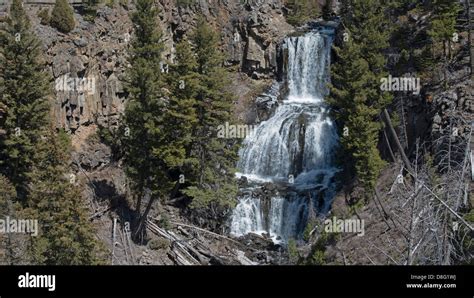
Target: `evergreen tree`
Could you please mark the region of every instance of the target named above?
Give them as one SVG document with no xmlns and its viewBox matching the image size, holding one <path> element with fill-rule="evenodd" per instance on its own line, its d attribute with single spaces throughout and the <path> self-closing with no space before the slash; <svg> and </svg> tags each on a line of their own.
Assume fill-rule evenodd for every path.
<svg viewBox="0 0 474 298">
<path fill-rule="evenodd" d="M 93 227 L 89 221 L 80 190 L 75 184 L 74 176 L 67 175 L 67 167 L 69 162 L 70 142 L 67 133 L 61 133 L 57 136 L 50 130 L 45 133 L 37 147 L 35 157 L 35 167 L 32 175 L 34 179 L 28 203 L 29 208 L 24 213 L 29 214 L 28 218 L 38 218 L 40 233 L 38 237 L 31 237 L 32 241 L 30 252 L 35 264 L 56 265 L 91 265 L 99 263 L 100 244 L 95 238 Z"/>
<path fill-rule="evenodd" d="M 123 139 L 125 169 L 137 196 L 136 212 L 141 213 L 142 197 L 150 197 L 147 206 L 135 228 L 134 237 L 138 240 L 143 240 L 144 224 L 153 203 L 158 199 L 164 200 L 176 184 L 170 174 L 171 169 L 180 166 L 183 162 L 182 148 L 175 148 L 176 142 L 170 142 L 174 127 L 170 127 L 170 118 L 174 117 L 168 114 L 168 104 L 163 90 L 164 80 L 162 73 L 163 64 L 161 58 L 163 47 L 158 22 L 158 11 L 151 0 L 138 0 L 136 12 L 132 14 L 132 20 L 136 29 L 130 56 L 130 62 L 131 66 L 128 70 L 127 87 L 130 95 L 126 107 L 124 118 L 124 127 L 130 131 Z"/>
<path fill-rule="evenodd" d="M 429 36 L 432 38 L 435 43 L 442 42 L 443 46 L 443 52 L 445 57 L 451 56 L 451 42 L 453 35 L 456 31 L 455 27 L 458 14 L 460 10 L 460 6 L 458 1 L 448 0 L 433 0 L 432 7 L 433 15 L 431 19 L 430 28 L 428 31 Z"/>
<path fill-rule="evenodd" d="M 72 7 L 69 5 L 68 0 L 56 0 L 55 4 L 53 8 L 50 22 L 51 26 L 52 26 L 61 32 L 66 33 L 70 32 L 74 29 L 75 25 L 74 15 Z"/>
<path fill-rule="evenodd" d="M 214 207 L 232 205 L 237 191 L 234 175 L 235 171 L 234 167 L 237 160 L 237 146 L 231 146 L 226 139 L 219 138 L 217 134 L 217 127 L 227 122 L 233 122 L 231 113 L 233 106 L 233 97 L 228 90 L 229 76 L 223 65 L 224 60 L 218 45 L 218 35 L 206 22 L 203 18 L 200 18 L 196 29 L 192 37 L 197 57 L 197 70 L 199 77 L 199 84 L 196 99 L 196 114 L 198 119 L 193 134 L 193 142 L 190 154 L 191 160 L 195 161 L 195 165 L 189 170 L 192 175 L 192 185 L 185 190 L 186 194 L 193 198 L 192 207 Z"/>
<path fill-rule="evenodd" d="M 166 128 L 165 142 L 170 145 L 168 155 L 164 157 L 168 164 L 173 165 L 177 168 L 186 165 L 191 165 L 190 152 L 193 137 L 192 133 L 194 128 L 197 123 L 196 106 L 196 97 L 198 92 L 199 82 L 199 76 L 197 72 L 198 65 L 195 54 L 190 44 L 186 39 L 176 45 L 176 64 L 172 65 L 170 72 L 167 78 L 171 93 L 167 110 L 164 121 Z M 180 174 L 184 173 L 184 168 L 180 168 Z"/>
<path fill-rule="evenodd" d="M 387 62 L 383 52 L 389 47 L 389 39 L 392 29 L 389 24 L 386 9 L 385 1 L 375 0 L 347 0 L 342 4 L 347 6 L 347 10 L 343 15 L 343 19 L 349 39 L 352 40 L 361 47 L 360 55 L 368 62 L 369 70 L 377 76 L 371 83 L 374 91 L 378 91 L 376 95 L 370 98 L 369 104 L 381 109 L 389 104 L 393 99 L 390 94 L 382 92 L 380 88 L 380 78 L 387 77 L 386 66 Z"/>
<path fill-rule="evenodd" d="M 3 128 L 6 134 L 0 138 L 0 173 L 6 176 L 17 189 L 19 199 L 24 200 L 28 184 L 30 180 L 29 175 L 33 162 L 32 158 L 34 154 L 36 145 L 39 141 L 40 129 L 46 122 L 49 109 L 47 98 L 49 94 L 48 77 L 47 73 L 43 71 L 43 65 L 40 61 L 41 44 L 30 30 L 30 23 L 25 11 L 22 6 L 21 0 L 13 0 L 10 10 L 10 16 L 5 25 L 0 31 L 0 104 L 4 113 Z"/>
<path fill-rule="evenodd" d="M 390 30 L 388 25 L 383 1 L 373 0 L 347 0 L 342 3 L 344 8 L 342 12 L 343 20 L 346 27 L 347 39 L 341 48 L 335 48 L 338 56 L 337 62 L 332 65 L 332 80 L 331 95 L 329 100 L 337 112 L 336 116 L 342 125 L 343 133 L 342 144 L 346 154 L 349 153 L 350 159 L 346 155 L 345 165 L 351 167 L 368 192 L 372 192 L 375 182 L 382 167 L 383 163 L 377 148 L 379 131 L 380 131 L 379 116 L 382 111 L 392 100 L 391 94 L 382 91 L 380 87 L 381 78 L 387 77 L 386 62 L 383 52 L 389 45 L 388 41 Z"/>
<path fill-rule="evenodd" d="M 346 167 L 350 167 L 349 172 L 356 173 L 358 178 L 368 191 L 372 191 L 383 163 L 377 148 L 378 136 L 380 125 L 376 120 L 380 110 L 374 105 L 370 105 L 370 99 L 377 96 L 377 91 L 372 87 L 375 76 L 370 70 L 368 62 L 362 57 L 362 48 L 352 41 L 348 41 L 343 48 L 336 48 L 338 59 L 344 62 L 332 64 L 332 80 L 331 95 L 329 101 L 337 110 L 336 117 L 344 126 L 341 141 L 341 143 L 344 149 L 343 162 Z"/>
</svg>

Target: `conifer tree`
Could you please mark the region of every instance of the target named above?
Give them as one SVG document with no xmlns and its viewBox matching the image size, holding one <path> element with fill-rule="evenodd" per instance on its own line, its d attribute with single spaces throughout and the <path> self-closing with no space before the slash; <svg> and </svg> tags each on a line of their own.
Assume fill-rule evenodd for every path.
<svg viewBox="0 0 474 298">
<path fill-rule="evenodd" d="M 39 222 L 40 232 L 37 237 L 31 237 L 32 243 L 30 251 L 35 264 L 56 265 L 91 265 L 100 263 L 100 244 L 95 238 L 93 227 L 89 221 L 80 190 L 76 185 L 75 177 L 67 174 L 67 167 L 69 163 L 70 141 L 67 133 L 60 133 L 57 137 L 52 129 L 45 132 L 36 150 L 34 171 L 32 175 L 34 180 L 28 202 L 28 209 L 25 210 L 25 214 L 29 214 L 28 218 L 37 218 Z"/>
<path fill-rule="evenodd" d="M 391 102 L 393 98 L 389 93 L 383 92 L 380 88 L 380 79 L 388 76 L 386 69 L 387 62 L 383 52 L 389 47 L 389 38 L 392 31 L 387 18 L 385 1 L 375 0 L 347 0 L 342 4 L 348 6 L 347 10 L 343 16 L 344 23 L 346 26 L 349 39 L 352 40 L 359 45 L 361 49 L 360 54 L 368 63 L 370 71 L 376 76 L 372 82 L 370 87 L 375 93 L 369 99 L 368 104 L 377 108 L 381 109 L 387 106 Z"/>
<path fill-rule="evenodd" d="M 352 41 L 348 41 L 343 48 L 336 49 L 338 59 L 345 62 L 333 64 L 332 69 L 332 80 L 331 95 L 329 102 L 339 111 L 335 115 L 340 122 L 344 125 L 341 143 L 344 149 L 343 162 L 346 166 L 350 165 L 350 172 L 355 173 L 365 188 L 369 191 L 373 189 L 377 177 L 383 164 L 377 149 L 378 135 L 380 124 L 376 120 L 380 110 L 368 102 L 378 93 L 372 87 L 375 76 L 370 71 L 368 62 L 361 55 L 362 48 Z"/>
<path fill-rule="evenodd" d="M 40 60 L 40 54 L 41 50 L 40 43 L 31 31 L 29 20 L 20 0 L 13 0 L 10 11 L 10 16 L 5 25 L 0 31 L 0 105 L 4 111 L 4 119 L 3 128 L 6 134 L 0 137 L 0 172 L 7 177 L 17 190 L 19 199 L 24 201 L 27 190 L 27 186 L 30 180 L 29 175 L 33 162 L 32 158 L 34 154 L 36 145 L 39 141 L 40 129 L 46 124 L 49 108 L 47 99 L 50 92 L 48 84 L 48 75 L 43 69 L 43 65 Z"/>
<path fill-rule="evenodd" d="M 442 42 L 443 48 L 444 57 L 451 56 L 451 42 L 453 35 L 456 31 L 455 27 L 456 23 L 456 19 L 460 10 L 460 6 L 458 1 L 448 0 L 433 0 L 432 7 L 433 14 L 428 32 L 434 42 Z"/>
<path fill-rule="evenodd" d="M 52 11 L 50 23 L 53 27 L 60 31 L 60 32 L 67 33 L 73 30 L 75 26 L 74 13 L 72 8 L 68 2 L 68 0 L 56 0 L 55 4 Z"/>
<path fill-rule="evenodd" d="M 179 170 L 178 174 L 185 180 L 178 184 L 184 184 L 186 180 L 185 177 L 186 167 L 191 167 L 193 162 L 190 156 L 191 145 L 193 140 L 193 129 L 197 123 L 196 106 L 196 97 L 198 92 L 199 80 L 199 76 L 197 72 L 197 60 L 190 43 L 186 40 L 183 40 L 176 45 L 176 63 L 170 67 L 170 72 L 167 78 L 168 85 L 170 89 L 170 93 L 168 107 L 164 117 L 164 122 L 166 126 L 165 142 L 169 144 L 169 150 L 168 155 L 164 157 L 168 164 Z M 169 196 L 173 197 L 177 193 L 179 185 L 176 184 L 173 193 Z"/>
<path fill-rule="evenodd" d="M 196 29 L 192 37 L 197 57 L 197 70 L 199 77 L 199 84 L 196 99 L 196 114 L 198 119 L 193 134 L 193 142 L 190 157 L 196 164 L 189 170 L 192 174 L 192 185 L 184 192 L 193 198 L 192 207 L 215 207 L 232 205 L 237 191 L 234 175 L 235 171 L 234 167 L 237 160 L 237 147 L 229 145 L 227 140 L 217 136 L 217 127 L 227 122 L 232 122 L 232 107 L 233 97 L 227 89 L 229 82 L 229 76 L 223 65 L 224 60 L 218 46 L 218 35 L 206 22 L 203 18 L 200 18 Z"/>
<path fill-rule="evenodd" d="M 164 82 L 162 71 L 163 66 L 161 57 L 163 48 L 158 22 L 158 11 L 151 0 L 138 0 L 136 12 L 132 14 L 132 20 L 136 29 L 130 56 L 130 62 L 131 66 L 128 70 L 127 87 L 130 95 L 126 107 L 124 118 L 124 126 L 130 132 L 123 138 L 124 152 L 124 161 L 126 173 L 131 180 L 133 188 L 137 196 L 136 212 L 141 213 L 142 197 L 149 197 L 146 208 L 135 227 L 134 238 L 138 240 L 143 240 L 144 232 L 144 223 L 153 204 L 157 200 L 164 200 L 176 184 L 170 174 L 172 169 L 182 164 L 182 149 L 174 147 L 177 143 L 169 141 L 173 128 L 169 123 L 171 115 L 167 115 L 168 111 L 168 103 L 163 90 Z M 175 155 L 178 151 L 179 155 Z"/>
<path fill-rule="evenodd" d="M 335 48 L 338 57 L 337 62 L 332 65 L 332 81 L 330 102 L 337 112 L 335 115 L 342 125 L 343 132 L 342 143 L 345 153 L 350 155 L 346 159 L 345 166 L 350 165 L 353 170 L 368 192 L 371 193 L 383 163 L 377 148 L 378 137 L 381 126 L 379 122 L 379 116 L 382 111 L 392 100 L 391 94 L 382 91 L 380 87 L 381 79 L 387 76 L 385 69 L 386 61 L 383 52 L 389 45 L 388 41 L 390 30 L 387 23 L 383 3 L 375 0 L 345 0 L 343 4 L 343 20 L 346 27 L 346 40 L 341 48 Z"/>
</svg>

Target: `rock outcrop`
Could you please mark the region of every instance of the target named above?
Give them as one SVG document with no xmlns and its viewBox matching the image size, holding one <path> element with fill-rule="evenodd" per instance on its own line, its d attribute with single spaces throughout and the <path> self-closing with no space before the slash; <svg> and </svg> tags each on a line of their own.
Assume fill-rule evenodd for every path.
<svg viewBox="0 0 474 298">
<path fill-rule="evenodd" d="M 40 9 L 53 7 L 46 3 L 40 4 L 24 4 L 31 18 L 34 30 L 42 41 L 49 71 L 54 79 L 52 83 L 55 93 L 52 109 L 56 126 L 74 134 L 80 127 L 92 124 L 108 127 L 117 126 L 120 115 L 123 111 L 127 95 L 123 85 L 125 68 L 127 68 L 127 50 L 134 29 L 129 15 L 134 9 L 134 4 L 125 5 L 105 6 L 98 9 L 96 18 L 93 23 L 85 20 L 79 13 L 75 12 L 76 28 L 68 34 L 63 34 L 49 26 L 42 25 L 37 15 Z M 277 45 L 294 28 L 287 23 L 283 14 L 281 0 L 261 1 L 247 1 L 245 5 L 238 1 L 199 0 L 190 5 L 179 5 L 176 0 L 159 0 L 158 4 L 160 11 L 160 20 L 165 46 L 163 63 L 173 63 L 176 42 L 190 35 L 200 16 L 221 31 L 221 44 L 228 65 L 238 65 L 240 70 L 255 79 L 274 77 L 277 65 Z"/>
</svg>

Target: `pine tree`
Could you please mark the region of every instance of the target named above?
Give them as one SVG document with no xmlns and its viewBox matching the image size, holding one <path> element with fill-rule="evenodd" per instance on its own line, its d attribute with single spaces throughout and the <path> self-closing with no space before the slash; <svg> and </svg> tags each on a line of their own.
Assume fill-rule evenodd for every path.
<svg viewBox="0 0 474 298">
<path fill-rule="evenodd" d="M 381 158 L 377 147 L 380 128 L 379 115 L 391 102 L 393 98 L 390 94 L 381 90 L 380 85 L 381 79 L 387 76 L 386 68 L 386 59 L 382 53 L 389 45 L 390 28 L 387 22 L 383 1 L 373 0 L 347 0 L 342 3 L 343 8 L 342 13 L 344 23 L 346 27 L 346 41 L 341 48 L 336 49 L 338 57 L 337 62 L 332 65 L 332 82 L 330 102 L 337 112 L 335 115 L 342 125 L 343 131 L 342 143 L 345 155 L 344 162 L 362 183 L 369 195 L 373 190 L 377 178 L 384 163 Z"/>
<path fill-rule="evenodd" d="M 432 38 L 435 43 L 442 42 L 443 48 L 444 57 L 451 56 L 451 42 L 453 35 L 456 31 L 455 27 L 458 14 L 460 10 L 460 6 L 458 1 L 448 0 L 433 0 L 432 7 L 433 15 L 431 19 L 430 28 L 428 31 L 429 36 Z"/>
<path fill-rule="evenodd" d="M 343 124 L 343 131 L 341 141 L 344 151 L 343 159 L 342 163 L 346 166 L 351 173 L 355 173 L 367 191 L 372 191 L 383 163 L 377 148 L 378 136 L 380 125 L 376 120 L 380 111 L 375 105 L 371 105 L 370 100 L 378 93 L 372 87 L 375 76 L 370 70 L 368 62 L 362 57 L 362 47 L 349 40 L 343 47 L 335 49 L 339 60 L 344 62 L 332 64 L 332 78 L 331 95 L 329 101 L 338 111 L 335 115 L 339 122 Z"/>
<path fill-rule="evenodd" d="M 50 23 L 50 25 L 60 31 L 60 32 L 67 33 L 73 30 L 75 26 L 74 13 L 72 7 L 69 5 L 68 0 L 56 0 L 55 4 L 53 8 Z"/>
<path fill-rule="evenodd" d="M 45 132 L 36 150 L 35 159 L 35 167 L 32 175 L 34 180 L 28 202 L 28 208 L 25 212 L 29 218 L 38 218 L 40 230 L 40 235 L 31 238 L 32 243 L 30 251 L 35 264 L 56 265 L 91 265 L 100 263 L 100 246 L 94 235 L 94 229 L 89 221 L 80 190 L 75 184 L 75 177 L 67 174 L 67 167 L 69 162 L 70 142 L 67 133 L 60 133 L 57 137 L 52 129 Z"/>
<path fill-rule="evenodd" d="M 182 175 L 185 170 L 182 166 L 193 164 L 190 158 L 190 153 L 193 129 L 197 123 L 196 106 L 196 97 L 198 92 L 199 80 L 199 76 L 197 72 L 197 63 L 196 56 L 190 44 L 186 39 L 176 45 L 176 64 L 172 65 L 169 75 L 167 77 L 168 85 L 170 88 L 170 94 L 169 102 L 164 121 L 166 130 L 165 140 L 169 145 L 170 150 L 165 158 L 167 164 L 171 165 L 175 168 L 180 168 L 179 174 Z"/>
<path fill-rule="evenodd" d="M 124 118 L 124 125 L 129 132 L 123 139 L 125 171 L 131 180 L 137 197 L 136 211 L 141 214 L 142 197 L 150 197 L 147 206 L 135 227 L 134 238 L 138 240 L 143 240 L 144 232 L 144 223 L 153 204 L 157 200 L 165 200 L 176 183 L 170 175 L 171 169 L 180 165 L 183 157 L 181 148 L 175 148 L 176 142 L 170 143 L 170 134 L 174 128 L 169 126 L 168 103 L 163 89 L 164 85 L 164 79 L 162 73 L 163 66 L 161 56 L 163 48 L 158 22 L 158 11 L 151 0 L 138 0 L 136 12 L 132 14 L 132 20 L 136 29 L 130 56 L 130 62 L 131 66 L 128 70 L 127 87 L 130 95 L 126 107 Z M 181 154 L 177 156 L 173 156 L 177 152 Z"/>
<path fill-rule="evenodd" d="M 389 47 L 389 39 L 392 29 L 388 23 L 385 1 L 375 0 L 347 0 L 342 4 L 347 6 L 347 10 L 343 16 L 344 23 L 346 27 L 349 39 L 361 46 L 360 56 L 368 62 L 370 72 L 376 76 L 371 83 L 371 88 L 375 93 L 369 97 L 369 104 L 380 109 L 384 108 L 391 102 L 393 98 L 389 93 L 383 92 L 380 88 L 380 79 L 388 76 L 386 69 L 387 62 L 383 52 Z"/>
<path fill-rule="evenodd" d="M 200 18 L 196 29 L 192 36 L 194 46 L 197 57 L 197 70 L 199 77 L 199 85 L 196 100 L 196 112 L 198 121 L 193 133 L 193 142 L 190 157 L 196 164 L 190 169 L 192 185 L 185 190 L 186 194 L 194 199 L 191 206 L 201 208 L 224 206 L 232 205 L 237 191 L 234 175 L 235 171 L 234 167 L 237 160 L 237 148 L 229 144 L 226 139 L 219 138 L 217 134 L 217 127 L 227 122 L 233 122 L 231 111 L 233 99 L 227 88 L 229 84 L 229 76 L 223 65 L 224 60 L 218 45 L 218 35 L 207 23 L 204 18 Z"/>
<path fill-rule="evenodd" d="M 48 84 L 48 75 L 43 69 L 43 65 L 40 60 L 41 44 L 31 32 L 29 20 L 20 0 L 13 0 L 10 11 L 10 16 L 5 26 L 0 31 L 0 104 L 5 113 L 3 127 L 6 134 L 0 137 L 0 173 L 6 176 L 17 189 L 19 199 L 24 201 L 27 190 L 27 186 L 30 181 L 29 175 L 33 162 L 32 158 L 34 154 L 36 145 L 39 140 L 40 130 L 46 123 L 49 109 L 48 102 L 48 96 L 50 92 Z"/>
</svg>

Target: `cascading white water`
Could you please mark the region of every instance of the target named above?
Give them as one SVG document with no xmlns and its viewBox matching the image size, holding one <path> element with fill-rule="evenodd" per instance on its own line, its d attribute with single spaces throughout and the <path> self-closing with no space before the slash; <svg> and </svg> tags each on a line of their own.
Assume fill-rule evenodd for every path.
<svg viewBox="0 0 474 298">
<path fill-rule="evenodd" d="M 233 212 L 231 220 L 231 235 L 241 236 L 250 232 L 259 233 L 268 233 L 275 238 L 279 237 L 283 241 L 300 236 L 307 222 L 310 210 L 326 212 L 334 191 L 332 179 L 337 170 L 333 166 L 333 156 L 338 139 L 335 125 L 328 115 L 328 109 L 323 99 L 328 93 L 327 84 L 329 80 L 330 50 L 333 38 L 332 34 L 322 33 L 316 31 L 297 37 L 290 37 L 285 40 L 284 48 L 288 54 L 287 76 L 288 96 L 277 108 L 273 116 L 259 125 L 253 134 L 247 136 L 241 149 L 238 167 L 240 171 L 239 176 L 246 176 L 250 181 L 251 187 L 243 190 L 237 206 Z M 285 190 L 274 196 L 264 204 L 258 194 L 264 182 L 284 185 Z"/>
</svg>

